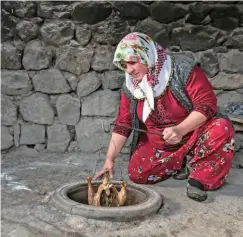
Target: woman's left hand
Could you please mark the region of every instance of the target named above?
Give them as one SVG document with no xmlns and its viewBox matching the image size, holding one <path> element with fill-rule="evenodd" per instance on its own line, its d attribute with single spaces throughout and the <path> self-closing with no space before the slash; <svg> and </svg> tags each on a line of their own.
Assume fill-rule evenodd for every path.
<svg viewBox="0 0 243 237">
<path fill-rule="evenodd" d="M 163 138 L 167 143 L 172 144 L 176 144 L 180 143 L 183 137 L 183 136 L 179 131 L 179 129 L 175 126 L 171 127 L 165 128 L 162 134 Z"/>
</svg>

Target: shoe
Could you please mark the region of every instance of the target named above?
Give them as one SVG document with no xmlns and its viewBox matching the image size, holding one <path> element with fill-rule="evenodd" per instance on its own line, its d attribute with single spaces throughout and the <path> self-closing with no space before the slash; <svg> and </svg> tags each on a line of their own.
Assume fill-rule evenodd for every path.
<svg viewBox="0 0 243 237">
<path fill-rule="evenodd" d="M 194 187 L 189 184 L 187 186 L 187 196 L 192 199 L 196 201 L 197 201 L 201 202 L 206 200 L 207 198 L 207 192 L 196 187 Z"/>
<path fill-rule="evenodd" d="M 190 173 L 189 169 L 186 167 L 181 167 L 183 168 L 174 175 L 173 176 L 174 179 L 178 180 L 182 180 L 187 179 Z"/>
</svg>

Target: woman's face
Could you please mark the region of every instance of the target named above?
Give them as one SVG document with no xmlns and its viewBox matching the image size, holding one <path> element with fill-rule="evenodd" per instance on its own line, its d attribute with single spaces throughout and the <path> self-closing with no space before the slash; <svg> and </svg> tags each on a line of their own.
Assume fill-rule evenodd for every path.
<svg viewBox="0 0 243 237">
<path fill-rule="evenodd" d="M 139 83 L 143 78 L 146 73 L 147 75 L 148 69 L 149 68 L 145 65 L 140 63 L 132 62 L 124 62 L 121 64 L 125 71 L 126 72 L 132 76 L 133 78 L 134 79 L 138 81 Z"/>
</svg>

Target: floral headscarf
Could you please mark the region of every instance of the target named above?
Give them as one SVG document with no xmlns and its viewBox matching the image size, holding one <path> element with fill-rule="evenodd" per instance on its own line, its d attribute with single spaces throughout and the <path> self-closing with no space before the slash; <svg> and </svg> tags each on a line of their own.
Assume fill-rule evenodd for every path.
<svg viewBox="0 0 243 237">
<path fill-rule="evenodd" d="M 150 38 L 148 35 L 141 33 L 133 32 L 135 33 L 131 33 L 124 37 L 118 45 L 115 53 L 113 62 L 119 69 L 124 70 L 121 64 L 123 62 L 136 62 L 141 63 L 147 66 L 149 70 L 148 73 L 148 79 L 153 87 L 158 84 L 158 75 L 162 68 L 164 62 L 166 58 L 166 54 L 164 49 Z M 137 81 L 133 80 L 134 87 L 137 87 Z"/>
<path fill-rule="evenodd" d="M 143 118 L 144 123 L 148 117 L 150 113 L 154 108 L 154 97 L 155 97 L 163 93 L 168 83 L 171 70 L 171 62 L 170 58 L 162 47 L 151 39 L 148 35 L 141 33 L 135 32 L 131 33 L 124 37 L 118 45 L 115 52 L 113 62 L 119 69 L 125 71 L 121 64 L 124 62 L 135 62 L 143 64 L 148 67 L 148 73 L 144 77 L 141 82 L 133 79 L 131 75 L 125 72 L 126 80 L 126 86 L 136 99 L 144 99 Z"/>
</svg>

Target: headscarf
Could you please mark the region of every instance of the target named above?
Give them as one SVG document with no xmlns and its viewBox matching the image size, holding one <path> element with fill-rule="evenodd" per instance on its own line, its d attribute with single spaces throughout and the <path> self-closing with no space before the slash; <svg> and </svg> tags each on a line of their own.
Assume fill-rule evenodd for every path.
<svg viewBox="0 0 243 237">
<path fill-rule="evenodd" d="M 126 86 L 136 99 L 144 99 L 143 118 L 141 119 L 145 122 L 151 112 L 154 108 L 154 98 L 163 93 L 168 83 L 170 75 L 171 67 L 171 63 L 170 58 L 162 47 L 151 39 L 148 35 L 142 33 L 134 32 L 124 37 L 118 45 L 115 52 L 114 57 L 113 63 L 121 70 L 125 71 L 121 64 L 124 62 L 135 62 L 143 64 L 148 67 L 148 72 L 143 78 L 141 82 L 138 82 L 131 77 L 131 75 L 125 72 L 126 82 Z"/>
</svg>

